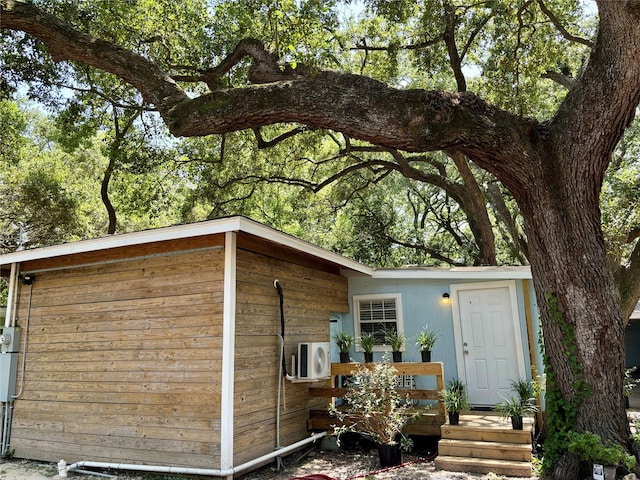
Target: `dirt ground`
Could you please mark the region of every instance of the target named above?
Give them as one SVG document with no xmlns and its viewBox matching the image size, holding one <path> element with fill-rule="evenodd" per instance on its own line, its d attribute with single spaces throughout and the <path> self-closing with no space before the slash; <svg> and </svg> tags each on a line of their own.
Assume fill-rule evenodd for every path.
<svg viewBox="0 0 640 480">
<path fill-rule="evenodd" d="M 442 471 L 435 470 L 433 461 L 435 448 L 431 445 L 418 445 L 413 453 L 403 453 L 403 464 L 395 468 L 380 470 L 377 450 L 370 450 L 367 445 L 351 445 L 347 450 L 323 451 L 314 447 L 294 453 L 283 459 L 279 469 L 274 463 L 245 474 L 235 476 L 239 480 L 287 480 L 298 477 L 323 474 L 327 476 L 319 478 L 341 480 L 388 480 L 392 479 L 415 480 L 421 479 L 432 480 L 472 480 L 476 479 L 495 480 L 506 478 L 493 474 L 484 475 Z M 59 478 L 56 465 L 18 460 L 9 460 L 0 464 L 0 480 L 49 480 L 53 477 Z M 123 472 L 111 471 L 106 473 L 117 475 L 120 480 L 164 480 L 173 479 L 177 480 L 182 477 L 165 475 L 140 475 L 133 472 Z M 91 477 L 85 474 L 75 473 L 69 475 L 70 479 L 81 480 L 99 477 Z M 509 476 L 510 480 L 519 480 Z"/>
</svg>

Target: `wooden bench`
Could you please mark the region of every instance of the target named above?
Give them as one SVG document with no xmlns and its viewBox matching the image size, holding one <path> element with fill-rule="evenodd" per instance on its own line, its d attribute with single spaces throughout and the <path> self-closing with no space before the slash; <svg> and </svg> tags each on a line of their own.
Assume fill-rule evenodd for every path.
<svg viewBox="0 0 640 480">
<path fill-rule="evenodd" d="M 434 376 L 436 383 L 436 389 L 414 389 L 398 388 L 397 390 L 402 397 L 408 396 L 411 400 L 429 400 L 437 402 L 438 408 L 428 410 L 419 418 L 409 424 L 405 428 L 405 433 L 416 435 L 440 435 L 440 426 L 445 423 L 445 407 L 438 394 L 439 391 L 445 388 L 444 381 L 444 368 L 442 362 L 403 362 L 390 364 L 397 370 L 397 375 L 412 376 Z M 330 399 L 330 404 L 335 404 L 335 399 L 344 396 L 346 387 L 335 387 L 337 376 L 349 376 L 361 365 L 367 366 L 372 364 L 344 363 L 332 363 L 331 368 L 331 376 L 326 387 L 313 387 L 309 389 L 309 394 L 314 397 L 324 397 Z M 308 430 L 331 430 L 334 425 L 340 424 L 339 420 L 329 414 L 328 410 L 311 410 L 308 422 Z"/>
</svg>

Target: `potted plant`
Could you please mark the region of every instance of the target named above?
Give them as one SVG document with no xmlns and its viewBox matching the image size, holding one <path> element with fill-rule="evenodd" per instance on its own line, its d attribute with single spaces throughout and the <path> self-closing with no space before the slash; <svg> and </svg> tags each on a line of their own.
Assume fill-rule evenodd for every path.
<svg viewBox="0 0 640 480">
<path fill-rule="evenodd" d="M 349 348 L 353 345 L 354 341 L 354 336 L 349 333 L 343 332 L 339 332 L 334 335 L 334 340 L 339 350 L 340 354 L 340 363 L 349 363 Z"/>
<path fill-rule="evenodd" d="M 436 331 L 429 330 L 428 325 L 424 325 L 426 326 L 420 331 L 415 340 L 417 346 L 420 350 L 423 363 L 424 362 L 431 362 L 431 352 L 435 343 L 439 337 Z"/>
<path fill-rule="evenodd" d="M 338 409 L 334 406 L 329 406 L 329 413 L 341 421 L 343 425 L 334 427 L 334 433 L 340 441 L 340 435 L 346 432 L 355 432 L 375 442 L 378 446 L 380 461 L 382 468 L 401 464 L 401 449 L 409 450 L 412 445 L 411 439 L 402 433 L 405 426 L 408 422 L 420 416 L 420 411 L 415 410 L 408 398 L 403 398 L 396 389 L 397 370 L 388 361 L 388 356 L 384 355 L 383 362 L 368 366 L 361 364 L 352 373 L 351 380 L 343 397 L 347 404 L 347 409 Z"/>
<path fill-rule="evenodd" d="M 405 336 L 396 330 L 389 330 L 384 332 L 385 338 L 385 343 L 389 344 L 392 349 L 392 356 L 394 362 L 402 362 L 402 354 L 401 350 L 405 342 Z"/>
<path fill-rule="evenodd" d="M 503 401 L 496 405 L 496 411 L 500 413 L 502 417 L 507 417 L 511 419 L 512 427 L 515 430 L 523 430 L 523 416 L 537 412 L 537 408 L 535 404 L 534 391 L 532 383 L 525 379 L 519 379 L 516 381 L 511 381 L 512 390 L 516 392 L 517 396 L 509 399 L 503 398 Z"/>
<path fill-rule="evenodd" d="M 360 347 L 364 352 L 364 357 L 365 363 L 369 363 L 373 362 L 373 350 L 375 343 L 375 336 L 371 333 L 362 333 L 360 337 L 358 342 Z"/>
<path fill-rule="evenodd" d="M 444 403 L 449 419 L 450 425 L 458 425 L 459 421 L 460 411 L 469 409 L 469 405 L 466 394 L 464 384 L 458 380 L 450 380 L 446 389 L 439 392 L 439 395 Z"/>
<path fill-rule="evenodd" d="M 622 466 L 629 471 L 636 465 L 636 458 L 632 455 L 628 454 L 622 445 L 611 442 L 604 443 L 599 435 L 587 431 L 580 433 L 573 431 L 569 431 L 567 435 L 568 441 L 567 448 L 569 452 L 578 455 L 581 460 L 597 465 L 604 466 L 605 479 L 615 479 L 616 468 Z"/>
<path fill-rule="evenodd" d="M 538 410 L 534 403 L 523 403 L 520 398 L 512 397 L 508 399 L 504 399 L 496 405 L 496 411 L 500 413 L 501 416 L 511 419 L 512 427 L 515 430 L 523 430 L 523 416 L 534 413 Z"/>
</svg>

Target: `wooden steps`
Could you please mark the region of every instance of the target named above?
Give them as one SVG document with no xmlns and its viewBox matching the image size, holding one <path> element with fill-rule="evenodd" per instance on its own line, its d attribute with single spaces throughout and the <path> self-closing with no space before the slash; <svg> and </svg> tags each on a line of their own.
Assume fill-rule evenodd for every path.
<svg viewBox="0 0 640 480">
<path fill-rule="evenodd" d="M 441 439 L 438 446 L 440 455 L 460 457 L 480 458 L 502 460 L 510 460 L 524 462 L 530 462 L 532 455 L 530 444 L 518 444 L 499 442 L 469 441 L 464 440 Z"/>
<path fill-rule="evenodd" d="M 436 459 L 436 468 L 449 471 L 453 471 L 473 473 L 493 473 L 500 475 L 519 477 L 531 477 L 531 464 L 529 463 L 510 461 L 490 459 L 465 458 L 439 455 Z"/>
<path fill-rule="evenodd" d="M 478 415 L 470 414 L 461 416 L 459 425 L 454 426 L 447 424 L 441 427 L 441 439 L 438 446 L 438 456 L 435 461 L 436 468 L 451 471 L 460 471 L 474 473 L 493 473 L 501 475 L 523 477 L 531 477 L 531 469 L 533 418 L 525 418 L 525 425 L 522 431 L 513 430 L 509 422 L 493 414 L 484 414 Z"/>
</svg>

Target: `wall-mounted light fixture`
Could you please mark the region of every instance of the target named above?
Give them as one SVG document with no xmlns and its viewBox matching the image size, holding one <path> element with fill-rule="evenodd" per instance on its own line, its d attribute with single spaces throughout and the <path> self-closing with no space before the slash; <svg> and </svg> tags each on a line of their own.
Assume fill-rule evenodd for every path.
<svg viewBox="0 0 640 480">
<path fill-rule="evenodd" d="M 450 295 L 448 292 L 444 292 L 442 295 L 442 303 L 446 305 L 448 305 L 449 304 L 451 300 L 450 299 Z"/>
</svg>

